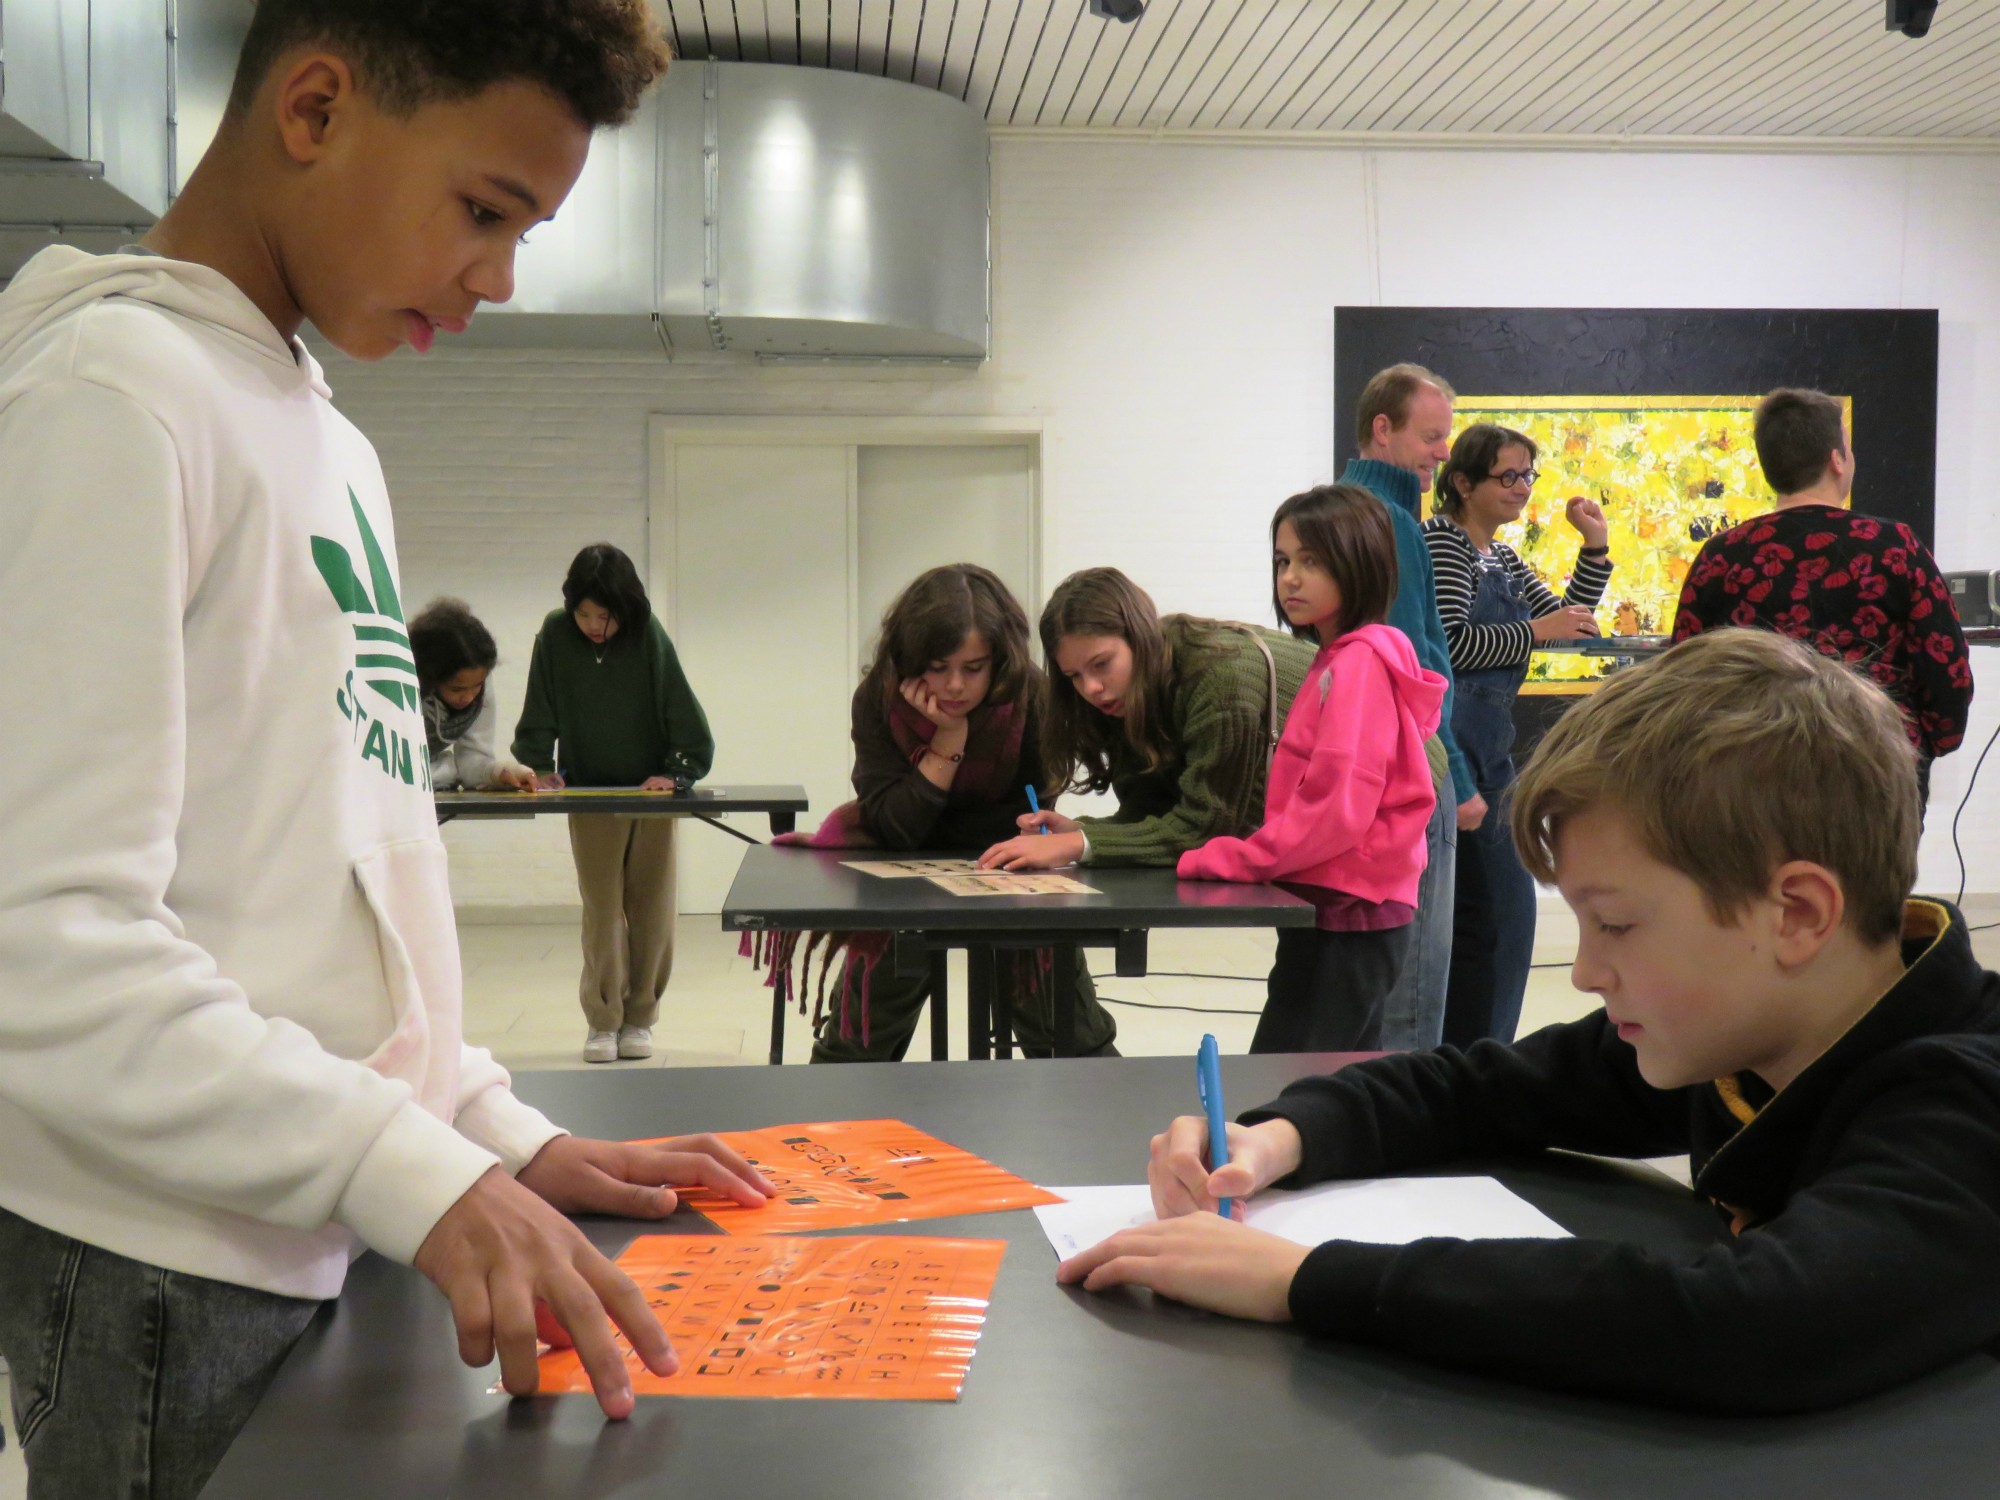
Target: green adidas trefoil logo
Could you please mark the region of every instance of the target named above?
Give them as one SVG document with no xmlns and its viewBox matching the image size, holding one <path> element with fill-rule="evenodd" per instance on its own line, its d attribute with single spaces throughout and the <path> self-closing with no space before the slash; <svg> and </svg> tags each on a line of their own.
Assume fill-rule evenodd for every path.
<svg viewBox="0 0 2000 1500">
<path fill-rule="evenodd" d="M 343 612 L 354 617 L 355 663 L 336 692 L 336 704 L 352 726 L 364 759 L 375 762 L 386 775 L 407 785 L 429 787 L 429 756 L 422 743 L 414 744 L 365 709 L 356 690 L 357 673 L 370 691 L 397 708 L 421 713 L 416 671 L 395 581 L 379 542 L 351 486 L 347 491 L 367 564 L 368 582 L 364 584 L 347 549 L 341 543 L 316 535 L 309 540 L 316 567 Z"/>
</svg>

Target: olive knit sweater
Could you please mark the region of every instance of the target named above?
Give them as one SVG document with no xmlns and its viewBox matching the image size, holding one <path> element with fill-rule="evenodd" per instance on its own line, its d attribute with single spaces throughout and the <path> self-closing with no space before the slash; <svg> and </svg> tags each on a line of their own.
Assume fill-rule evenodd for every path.
<svg viewBox="0 0 2000 1500">
<path fill-rule="evenodd" d="M 1246 836 L 1261 825 L 1269 758 L 1270 668 L 1244 628 L 1221 628 L 1183 616 L 1168 616 L 1161 622 L 1171 655 L 1166 725 L 1174 748 L 1166 764 L 1147 772 L 1140 755 L 1121 740 L 1112 755 L 1112 790 L 1120 806 L 1109 818 L 1080 818 L 1092 864 L 1174 867 L 1182 853 L 1218 835 Z M 1315 645 L 1271 629 L 1251 626 L 1269 647 L 1276 666 L 1279 723 L 1302 684 L 1317 651 Z"/>
</svg>

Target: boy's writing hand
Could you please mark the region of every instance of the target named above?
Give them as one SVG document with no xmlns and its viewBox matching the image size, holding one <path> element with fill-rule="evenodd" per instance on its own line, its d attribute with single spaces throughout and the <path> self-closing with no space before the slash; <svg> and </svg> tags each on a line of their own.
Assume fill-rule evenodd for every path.
<svg viewBox="0 0 2000 1500">
<path fill-rule="evenodd" d="M 666 1376 L 679 1368 L 670 1341 L 636 1285 L 551 1206 L 496 1166 L 483 1175 L 435 1224 L 418 1251 L 414 1266 L 444 1292 L 451 1304 L 464 1362 L 479 1367 L 499 1355 L 503 1386 L 511 1395 L 531 1395 L 538 1387 L 536 1303 L 543 1303 L 573 1344 L 607 1417 L 628 1417 L 634 1405 L 629 1372 L 609 1324 L 615 1321 L 647 1368 Z"/>
<path fill-rule="evenodd" d="M 538 778 L 532 770 L 524 766 L 514 765 L 496 769 L 493 779 L 496 786 L 506 787 L 525 792 L 531 792 L 537 789 Z"/>
<path fill-rule="evenodd" d="M 564 790 L 566 785 L 565 780 L 562 776 L 555 774 L 537 774 L 534 779 L 533 790 L 542 791 L 559 791 Z"/>
<path fill-rule="evenodd" d="M 1152 1138 L 1148 1174 L 1155 1212 L 1163 1220 L 1200 1213 L 1214 1218 L 1221 1197 L 1240 1201 L 1296 1170 L 1302 1157 L 1302 1143 L 1297 1127 L 1282 1118 L 1247 1127 L 1231 1123 L 1227 1127 L 1230 1162 L 1212 1173 L 1207 1162 L 1208 1124 L 1204 1116 L 1181 1116 L 1172 1121 L 1167 1131 Z"/>
<path fill-rule="evenodd" d="M 708 1187 L 747 1207 L 759 1206 L 777 1190 L 736 1151 L 713 1135 L 698 1135 L 651 1143 L 627 1143 L 563 1136 L 551 1140 L 518 1175 L 518 1182 L 564 1213 L 595 1213 L 642 1219 L 661 1219 L 674 1212 L 679 1200 L 668 1184 Z"/>
<path fill-rule="evenodd" d="M 1079 1283 L 1093 1293 L 1122 1285 L 1140 1285 L 1181 1302 L 1231 1316 L 1270 1322 L 1290 1321 L 1289 1288 L 1308 1251 L 1306 1247 L 1211 1213 L 1185 1216 L 1125 1230 L 1058 1265 L 1057 1280 L 1065 1285 Z"/>
<path fill-rule="evenodd" d="M 1052 869 L 1076 863 L 1083 853 L 1084 839 L 1080 832 L 1063 832 L 1046 835 L 1027 834 L 994 845 L 979 857 L 979 869 L 1032 870 Z"/>
<path fill-rule="evenodd" d="M 651 776 L 641 783 L 640 790 L 650 792 L 674 792 L 678 790 L 678 784 L 674 778 L 663 776 Z"/>
</svg>

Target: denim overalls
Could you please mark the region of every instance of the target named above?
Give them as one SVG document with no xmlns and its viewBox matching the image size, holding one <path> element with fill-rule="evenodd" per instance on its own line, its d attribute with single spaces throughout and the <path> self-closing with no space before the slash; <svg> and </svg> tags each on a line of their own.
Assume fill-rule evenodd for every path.
<svg viewBox="0 0 2000 1500">
<path fill-rule="evenodd" d="M 1455 696 L 1453 730 L 1489 811 L 1477 830 L 1460 833 L 1451 962 L 1444 1031 L 1445 1043 L 1462 1046 L 1487 1035 L 1511 1042 L 1517 1026 L 1532 955 L 1536 917 L 1536 887 L 1514 851 L 1506 796 L 1513 782 L 1514 705 L 1528 668 L 1525 660 L 1516 665 L 1454 672 Z M 1497 559 L 1481 558 L 1468 627 L 1525 623 L 1532 616 L 1515 577 Z"/>
</svg>

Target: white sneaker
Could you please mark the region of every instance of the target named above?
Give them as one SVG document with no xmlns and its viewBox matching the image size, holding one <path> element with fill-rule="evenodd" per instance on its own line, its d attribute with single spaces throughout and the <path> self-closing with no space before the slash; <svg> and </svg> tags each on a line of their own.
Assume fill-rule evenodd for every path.
<svg viewBox="0 0 2000 1500">
<path fill-rule="evenodd" d="M 616 1053 L 618 1058 L 628 1060 L 649 1059 L 653 1053 L 650 1028 L 637 1026 L 623 1026 L 618 1032 L 616 1038 Z"/>
<path fill-rule="evenodd" d="M 607 1063 L 617 1060 L 619 1053 L 619 1037 L 613 1031 L 592 1029 L 588 1034 L 583 1050 L 584 1060 L 589 1063 Z"/>
</svg>

